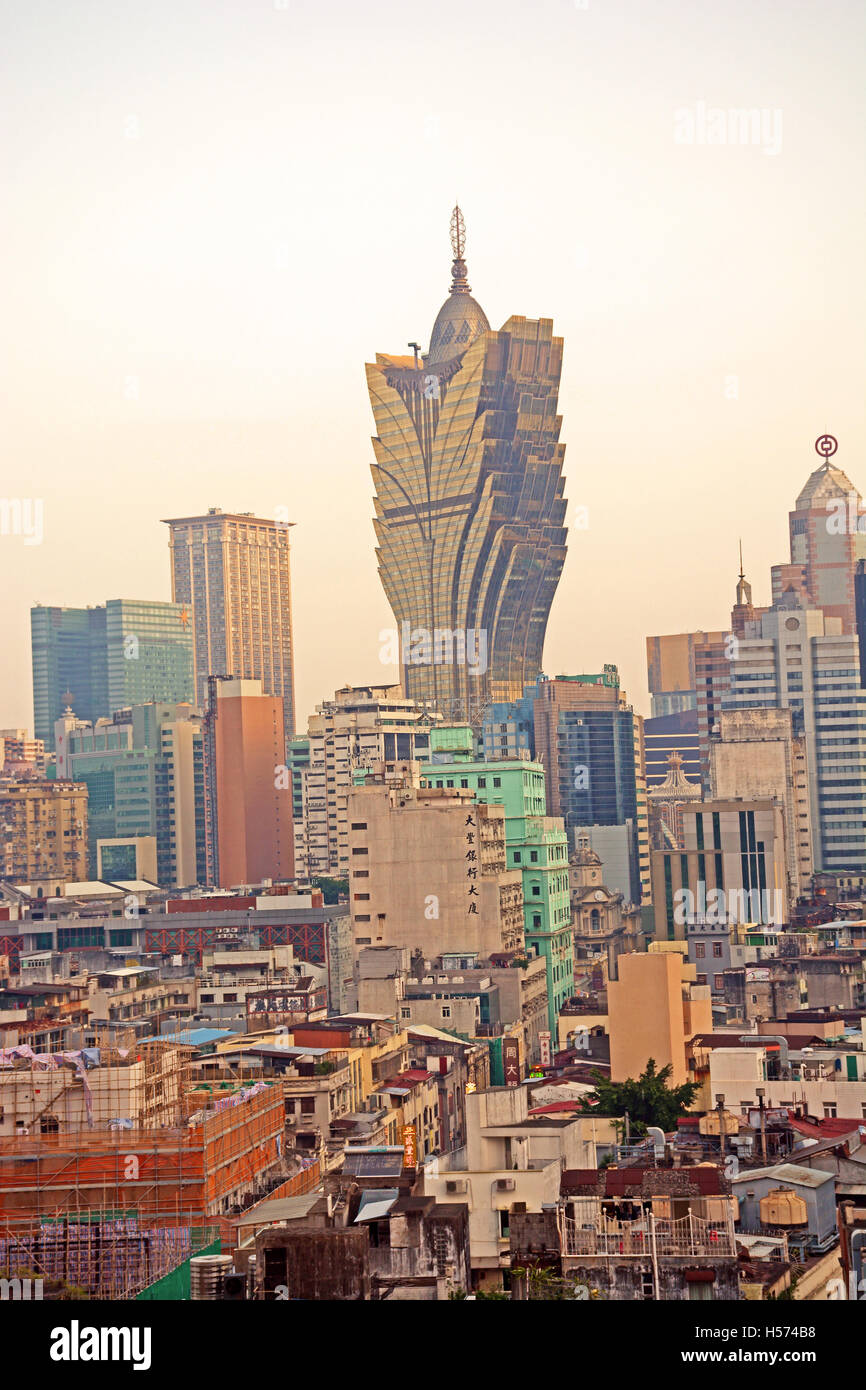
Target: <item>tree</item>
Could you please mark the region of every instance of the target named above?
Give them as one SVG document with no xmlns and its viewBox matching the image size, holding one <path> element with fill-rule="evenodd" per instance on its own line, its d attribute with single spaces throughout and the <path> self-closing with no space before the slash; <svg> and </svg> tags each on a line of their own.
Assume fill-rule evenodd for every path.
<svg viewBox="0 0 866 1390">
<path fill-rule="evenodd" d="M 595 1090 L 582 1098 L 581 1107 L 585 1112 L 612 1117 L 621 1117 L 628 1113 L 631 1131 L 637 1135 L 645 1134 L 648 1126 L 660 1127 L 666 1133 L 675 1128 L 677 1119 L 684 1114 L 692 1104 L 699 1089 L 695 1083 L 686 1083 L 672 1088 L 668 1084 L 673 1069 L 670 1063 L 657 1072 L 655 1061 L 651 1057 L 644 1072 L 637 1080 L 630 1078 L 623 1082 L 613 1082 L 598 1072 L 594 1072 Z"/>
<path fill-rule="evenodd" d="M 337 903 L 341 894 L 345 897 L 348 895 L 348 878 L 338 878 L 322 876 L 311 879 L 313 887 L 321 889 L 323 896 L 326 905 Z"/>
</svg>

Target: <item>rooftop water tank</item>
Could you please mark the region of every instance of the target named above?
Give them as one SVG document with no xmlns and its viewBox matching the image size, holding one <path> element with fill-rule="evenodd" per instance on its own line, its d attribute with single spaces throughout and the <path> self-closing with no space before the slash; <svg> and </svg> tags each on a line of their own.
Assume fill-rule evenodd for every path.
<svg viewBox="0 0 866 1390">
<path fill-rule="evenodd" d="M 778 1227 L 789 1227 L 805 1225 L 808 1219 L 808 1211 L 804 1199 L 791 1189 L 780 1188 L 770 1192 L 759 1201 L 761 1224 Z"/>
</svg>

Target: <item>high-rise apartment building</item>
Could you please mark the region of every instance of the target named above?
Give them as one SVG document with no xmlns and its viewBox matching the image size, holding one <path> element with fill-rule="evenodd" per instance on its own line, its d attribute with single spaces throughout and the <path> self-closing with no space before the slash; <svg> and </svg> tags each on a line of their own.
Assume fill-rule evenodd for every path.
<svg viewBox="0 0 866 1390">
<path fill-rule="evenodd" d="M 380 354 L 365 370 L 377 434 L 373 441 L 377 552 L 380 577 L 395 618 L 405 694 L 435 705 L 448 717 L 479 722 L 483 704 L 519 699 L 540 670 L 547 621 L 566 553 L 565 500 L 557 398 L 562 364 L 562 340 L 553 335 L 552 321 L 513 316 L 495 332 L 467 284 L 462 213 L 456 208 L 452 220 L 452 285 L 434 323 L 428 353 L 411 357 Z"/>
<path fill-rule="evenodd" d="M 422 787 L 419 764 L 410 762 L 375 767 L 349 793 L 350 902 L 355 957 L 366 946 L 400 946 L 424 960 L 451 953 L 488 959 L 498 953 L 524 950 L 522 872 L 508 867 L 504 806 L 478 804 L 471 789 Z"/>
<path fill-rule="evenodd" d="M 188 610 L 178 603 L 117 599 L 95 608 L 78 609 L 35 606 L 31 611 L 31 624 L 35 730 L 47 748 L 53 748 L 54 724 L 69 707 L 79 719 L 91 722 L 108 717 L 120 708 L 149 701 L 190 702 L 194 699 L 192 641 Z"/>
<path fill-rule="evenodd" d="M 430 752 L 430 731 L 435 721 L 418 703 L 404 696 L 399 686 L 343 687 L 332 700 L 321 703 L 308 721 L 307 766 L 300 765 L 304 825 L 300 838 L 306 859 L 296 867 L 301 877 L 346 876 L 349 868 L 347 801 L 354 774 L 382 762 L 427 760 Z"/>
<path fill-rule="evenodd" d="M 192 621 L 196 699 L 203 710 L 207 705 L 209 675 L 260 681 L 263 693 L 281 699 L 286 743 L 294 732 L 294 658 L 291 604 L 289 526 L 281 521 L 258 518 L 248 513 L 232 514 L 213 507 L 204 515 L 169 520 L 173 599 L 187 610 Z"/>
<path fill-rule="evenodd" d="M 866 693 L 860 681 L 858 640 L 854 633 L 843 631 L 843 619 L 809 606 L 791 589 L 761 619 L 760 636 L 739 640 L 730 665 L 730 687 L 723 706 L 729 710 L 791 708 L 795 735 L 804 738 L 809 785 L 813 864 L 816 871 L 866 870 Z"/>
<path fill-rule="evenodd" d="M 46 760 L 44 740 L 31 736 L 28 730 L 21 728 L 0 729 L 0 770 L 8 771 L 33 770 L 44 776 Z"/>
<path fill-rule="evenodd" d="M 283 707 L 280 698 L 263 693 L 260 681 L 230 679 L 211 683 L 213 693 L 206 719 L 205 754 L 206 803 L 212 814 L 207 818 L 209 877 L 222 888 L 261 883 L 265 879 L 288 881 L 294 876 L 291 781 L 285 762 L 285 733 Z"/>
<path fill-rule="evenodd" d="M 539 682 L 534 708 L 536 758 L 544 765 L 549 812 L 564 819 L 568 832 L 592 825 L 613 826 L 631 822 L 634 827 L 633 856 L 641 894 L 648 903 L 651 896 L 648 822 L 642 728 L 642 719 L 634 713 L 619 685 L 617 667 L 608 664 L 596 675 L 560 676 Z"/>
<path fill-rule="evenodd" d="M 0 785 L 0 876 L 12 883 L 30 886 L 44 896 L 53 896 L 60 886 L 67 882 L 80 882 L 87 878 L 87 786 L 76 782 L 43 781 L 12 784 L 5 782 Z"/>
<path fill-rule="evenodd" d="M 161 887 L 183 888 L 206 882 L 202 721 L 189 704 L 148 703 L 117 711 L 111 719 L 100 719 L 93 724 L 65 714 L 55 725 L 57 776 L 85 784 L 89 795 L 88 836 L 89 876 L 95 879 L 107 873 L 106 864 L 130 857 L 130 851 L 138 861 L 137 842 L 156 841 L 156 879 Z M 136 877 L 116 872 L 116 877 Z"/>
</svg>

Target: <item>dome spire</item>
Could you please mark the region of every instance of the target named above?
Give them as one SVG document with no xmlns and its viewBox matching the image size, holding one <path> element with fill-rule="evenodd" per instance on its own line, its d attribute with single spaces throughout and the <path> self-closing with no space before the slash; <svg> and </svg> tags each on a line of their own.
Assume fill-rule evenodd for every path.
<svg viewBox="0 0 866 1390">
<path fill-rule="evenodd" d="M 450 294 L 461 293 L 469 294 L 471 290 L 467 280 L 467 274 L 464 256 L 466 240 L 465 220 L 459 205 L 456 203 L 451 215 L 450 228 L 450 235 L 452 251 L 452 283 L 450 289 Z"/>
<path fill-rule="evenodd" d="M 424 359 L 426 367 L 453 360 L 461 355 L 477 337 L 490 330 L 490 324 L 482 308 L 472 296 L 467 277 L 465 258 L 466 230 L 464 216 L 458 204 L 451 213 L 450 234 L 452 253 L 452 281 L 448 297 L 440 309 L 433 327 L 429 350 Z"/>
</svg>

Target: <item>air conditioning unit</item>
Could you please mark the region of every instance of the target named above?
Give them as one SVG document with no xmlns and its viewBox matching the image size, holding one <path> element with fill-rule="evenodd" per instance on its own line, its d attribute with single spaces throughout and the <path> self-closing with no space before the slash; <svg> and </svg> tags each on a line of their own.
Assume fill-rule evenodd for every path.
<svg viewBox="0 0 866 1390">
<path fill-rule="evenodd" d="M 466 1180 L 446 1180 L 446 1192 L 450 1194 L 463 1193 L 467 1192 L 468 1188 L 468 1184 Z"/>
<path fill-rule="evenodd" d="M 515 1180 L 512 1178 L 503 1178 L 497 1180 L 496 1186 L 498 1191 L 511 1191 L 515 1190 Z"/>
</svg>

